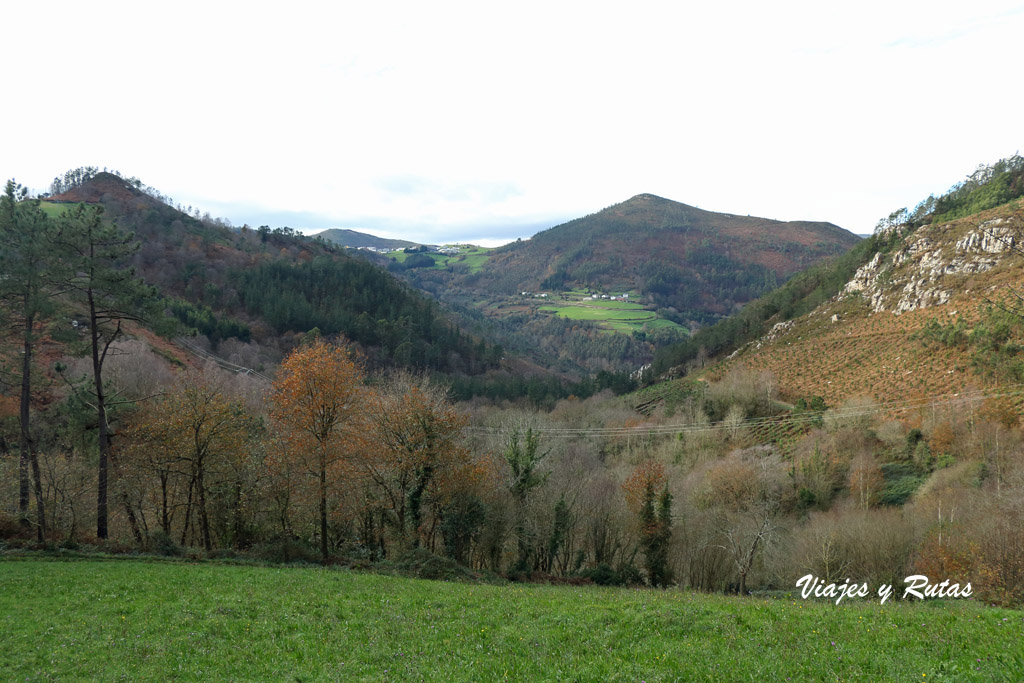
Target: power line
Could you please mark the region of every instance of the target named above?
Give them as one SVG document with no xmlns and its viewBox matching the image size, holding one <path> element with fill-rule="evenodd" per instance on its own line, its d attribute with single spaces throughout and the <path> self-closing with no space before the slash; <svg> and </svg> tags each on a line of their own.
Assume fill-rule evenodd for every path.
<svg viewBox="0 0 1024 683">
<path fill-rule="evenodd" d="M 273 382 L 270 378 L 254 369 L 244 367 L 230 362 L 213 355 L 194 344 L 183 337 L 177 337 L 173 341 L 185 350 L 199 358 L 212 362 L 222 369 L 239 374 L 250 375 L 268 383 Z"/>
</svg>

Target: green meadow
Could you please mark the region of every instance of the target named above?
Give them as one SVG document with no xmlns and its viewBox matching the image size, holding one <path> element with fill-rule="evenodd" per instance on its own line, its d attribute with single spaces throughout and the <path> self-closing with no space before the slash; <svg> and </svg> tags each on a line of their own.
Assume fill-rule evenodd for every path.
<svg viewBox="0 0 1024 683">
<path fill-rule="evenodd" d="M 67 210 L 72 209 L 76 206 L 75 204 L 50 202 L 46 201 L 40 201 L 40 209 L 47 215 L 52 218 L 57 217 Z"/>
<path fill-rule="evenodd" d="M 644 309 L 643 305 L 633 301 L 602 299 L 591 299 L 580 292 L 573 291 L 563 293 L 560 298 L 552 298 L 538 309 L 573 320 L 584 320 L 597 323 L 599 327 L 612 331 L 628 333 L 635 331 L 658 329 L 664 327 L 683 328 L 674 322 L 658 317 L 655 312 Z"/>
<path fill-rule="evenodd" d="M 600 588 L 591 586 L 495 585 L 438 582 L 332 569 L 130 560 L 13 559 L 0 560 L 0 669 L 7 680 L 251 680 L 656 681 L 1021 680 L 1024 675 L 1024 612 L 987 608 L 971 601 L 884 604 L 875 602 L 813 603 L 792 597 L 740 598 L 675 591 Z"/>
<path fill-rule="evenodd" d="M 451 255 L 436 253 L 426 253 L 434 262 L 433 269 L 444 269 L 450 266 L 465 266 L 471 274 L 479 272 L 489 257 L 490 249 L 473 245 L 458 245 L 459 253 Z M 400 251 L 388 253 L 389 257 L 400 263 L 404 263 L 410 254 Z"/>
</svg>

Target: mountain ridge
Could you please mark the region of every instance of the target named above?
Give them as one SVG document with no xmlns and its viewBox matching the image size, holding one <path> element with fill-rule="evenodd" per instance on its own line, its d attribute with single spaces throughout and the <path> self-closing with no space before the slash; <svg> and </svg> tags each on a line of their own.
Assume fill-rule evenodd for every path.
<svg viewBox="0 0 1024 683">
<path fill-rule="evenodd" d="M 320 238 L 348 248 L 366 248 L 399 249 L 420 246 L 420 243 L 399 239 L 384 238 L 350 229 L 332 228 L 313 234 L 314 238 Z"/>
</svg>

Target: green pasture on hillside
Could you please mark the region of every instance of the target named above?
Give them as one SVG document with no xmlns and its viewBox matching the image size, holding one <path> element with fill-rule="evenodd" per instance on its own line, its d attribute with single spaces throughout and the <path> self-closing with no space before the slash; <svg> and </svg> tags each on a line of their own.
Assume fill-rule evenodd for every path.
<svg viewBox="0 0 1024 683">
<path fill-rule="evenodd" d="M 916 603 L 810 603 L 797 598 L 740 598 L 657 590 L 446 583 L 319 568 L 241 566 L 209 563 L 79 560 L 8 559 L 0 562 L 0 670 L 8 680 L 235 680 L 654 681 L 1021 680 L 1024 675 L 1024 613 L 959 601 Z"/>
<path fill-rule="evenodd" d="M 618 299 L 591 299 L 579 291 L 564 292 L 559 298 L 551 298 L 538 310 L 552 313 L 573 320 L 584 320 L 597 323 L 601 328 L 612 331 L 628 333 L 635 331 L 659 329 L 665 327 L 684 329 L 674 322 L 658 317 L 654 311 L 645 310 L 642 304 L 635 302 Z"/>
<path fill-rule="evenodd" d="M 52 218 L 58 216 L 69 209 L 73 209 L 76 205 L 72 203 L 63 203 L 40 201 L 40 209 L 47 215 Z"/>
<path fill-rule="evenodd" d="M 434 269 L 444 269 L 450 266 L 466 266 L 471 274 L 480 271 L 488 258 L 490 249 L 473 245 L 459 245 L 459 254 L 450 255 L 430 252 L 426 254 L 434 260 Z M 387 255 L 400 263 L 404 263 L 410 254 L 400 250 Z"/>
</svg>

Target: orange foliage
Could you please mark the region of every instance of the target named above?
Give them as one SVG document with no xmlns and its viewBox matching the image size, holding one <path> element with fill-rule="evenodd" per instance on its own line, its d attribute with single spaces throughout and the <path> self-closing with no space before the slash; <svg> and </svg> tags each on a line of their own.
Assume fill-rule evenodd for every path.
<svg viewBox="0 0 1024 683">
<path fill-rule="evenodd" d="M 947 531 L 945 538 L 936 531 L 931 533 L 919 549 L 915 567 L 921 573 L 930 577 L 938 577 L 963 584 L 970 580 L 975 571 L 979 556 L 979 548 L 975 543 L 951 542 L 950 535 Z"/>
<path fill-rule="evenodd" d="M 455 410 L 448 400 L 444 388 L 431 384 L 428 379 L 401 373 L 391 378 L 371 401 L 371 431 L 360 463 L 363 471 L 376 484 L 400 534 L 416 537 L 429 508 L 440 508 L 459 489 L 471 487 L 487 475 L 486 463 L 473 459 L 463 440 L 463 432 L 469 419 Z"/>
<path fill-rule="evenodd" d="M 744 510 L 756 497 L 758 493 L 758 472 L 752 464 L 736 459 L 728 459 L 721 462 L 712 468 L 708 473 L 706 480 L 706 498 L 708 503 L 721 505 L 731 510 Z"/>
<path fill-rule="evenodd" d="M 363 432 L 364 417 L 368 395 L 363 385 L 363 374 L 353 357 L 353 352 L 346 346 L 335 346 L 319 340 L 310 345 L 296 350 L 282 364 L 280 377 L 273 385 L 271 417 L 280 428 L 288 461 L 294 464 L 303 464 L 311 474 L 319 475 L 322 470 L 342 464 Z"/>
<path fill-rule="evenodd" d="M 987 421 L 999 424 L 1008 429 L 1014 428 L 1020 422 L 1020 416 L 1012 403 L 1006 400 L 994 399 L 986 399 L 980 412 L 981 417 Z"/>
<path fill-rule="evenodd" d="M 955 439 L 955 434 L 951 425 L 948 421 L 944 421 L 935 426 L 932 432 L 929 443 L 929 447 L 932 453 L 936 455 L 941 455 L 950 453 Z"/>
<path fill-rule="evenodd" d="M 652 459 L 648 459 L 637 465 L 622 486 L 625 494 L 627 504 L 633 513 L 638 513 L 643 503 L 645 493 L 649 486 L 656 494 L 661 491 L 667 482 L 667 476 L 664 465 L 659 461 Z"/>
<path fill-rule="evenodd" d="M 320 546 L 321 554 L 326 562 L 329 554 L 328 533 L 328 494 L 337 494 L 339 485 L 352 465 L 352 454 L 359 448 L 365 434 L 365 420 L 367 393 L 363 385 L 363 374 L 353 357 L 353 353 L 346 345 L 335 345 L 319 340 L 296 350 L 282 363 L 280 376 L 273 386 L 271 416 L 275 424 L 280 428 L 284 448 L 270 460 L 278 471 L 300 469 L 317 480 Z"/>
<path fill-rule="evenodd" d="M 241 403 L 229 400 L 218 385 L 197 372 L 182 374 L 171 390 L 158 400 L 145 404 L 123 433 L 126 444 L 123 466 L 130 470 L 154 474 L 164 480 L 165 486 L 161 488 L 162 500 L 151 500 L 161 509 L 161 525 L 169 534 L 170 526 L 169 508 L 175 504 L 170 498 L 176 481 L 182 480 L 181 486 L 196 492 L 197 500 L 193 509 L 190 496 L 186 510 L 185 531 L 191 522 L 191 512 L 195 512 L 204 547 L 208 550 L 213 548 L 207 506 L 207 494 L 216 483 L 238 468 L 246 453 L 252 422 Z"/>
</svg>

